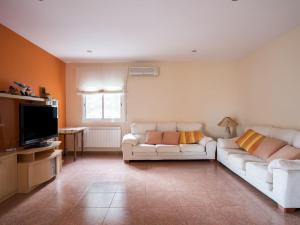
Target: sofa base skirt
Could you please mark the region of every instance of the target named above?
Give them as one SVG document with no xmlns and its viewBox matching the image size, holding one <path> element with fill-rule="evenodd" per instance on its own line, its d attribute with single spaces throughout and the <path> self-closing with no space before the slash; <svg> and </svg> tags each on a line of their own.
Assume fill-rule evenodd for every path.
<svg viewBox="0 0 300 225">
<path fill-rule="evenodd" d="M 131 160 L 129 161 L 138 160 L 202 160 L 200 159 L 207 160 L 213 160 L 216 158 L 208 156 L 206 153 L 195 154 L 189 153 L 180 154 L 182 153 L 173 154 L 163 153 L 156 154 L 152 154 L 148 153 L 149 154 L 143 153 L 144 154 L 139 153 L 135 153 L 129 157 L 127 157 L 123 160 Z"/>
</svg>

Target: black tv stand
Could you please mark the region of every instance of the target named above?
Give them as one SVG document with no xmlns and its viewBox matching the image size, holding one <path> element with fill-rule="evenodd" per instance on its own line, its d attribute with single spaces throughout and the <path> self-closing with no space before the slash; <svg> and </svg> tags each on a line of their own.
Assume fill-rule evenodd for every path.
<svg viewBox="0 0 300 225">
<path fill-rule="evenodd" d="M 25 146 L 24 149 L 38 148 L 43 147 L 47 147 L 51 145 L 51 142 L 45 141 L 43 142 L 36 143 L 29 145 Z"/>
</svg>

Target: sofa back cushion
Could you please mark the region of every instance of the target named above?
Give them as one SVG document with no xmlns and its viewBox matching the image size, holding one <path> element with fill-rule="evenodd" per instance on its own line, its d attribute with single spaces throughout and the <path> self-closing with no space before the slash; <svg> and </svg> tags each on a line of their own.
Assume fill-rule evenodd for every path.
<svg viewBox="0 0 300 225">
<path fill-rule="evenodd" d="M 276 159 L 285 159 L 289 160 L 300 159 L 300 149 L 289 145 L 286 145 L 270 156 L 267 160 L 269 162 Z"/>
<path fill-rule="evenodd" d="M 180 131 L 202 131 L 202 127 L 203 127 L 202 123 L 198 123 L 186 122 L 178 122 L 177 125 L 177 130 Z"/>
<path fill-rule="evenodd" d="M 246 127 L 245 132 L 250 129 L 265 136 L 270 136 L 271 132 L 273 128 L 268 126 L 252 126 L 247 128 Z"/>
<path fill-rule="evenodd" d="M 146 134 L 146 132 L 152 130 L 156 130 L 156 123 L 132 123 L 131 126 L 131 133 L 134 134 Z"/>
<path fill-rule="evenodd" d="M 153 145 L 158 144 L 162 144 L 162 132 L 158 131 L 147 131 L 146 134 L 146 138 L 145 143 L 147 144 L 151 144 Z"/>
<path fill-rule="evenodd" d="M 155 130 L 164 132 L 167 131 L 176 131 L 176 122 L 160 122 L 158 123 L 157 124 L 157 129 Z"/>
<path fill-rule="evenodd" d="M 265 160 L 266 160 L 273 154 L 280 149 L 286 145 L 287 145 L 287 142 L 274 138 L 266 137 L 263 140 L 253 152 L 252 154 L 257 156 Z"/>
<path fill-rule="evenodd" d="M 245 150 L 250 153 L 251 153 L 256 150 L 256 149 L 261 142 L 262 142 L 265 137 L 265 136 L 259 133 L 258 133 L 251 129 L 249 129 L 241 136 L 236 140 L 236 142 L 240 148 L 244 149 Z"/>
<path fill-rule="evenodd" d="M 295 148 L 300 148 L 300 132 L 297 132 L 294 137 L 293 140 L 292 146 L 297 147 Z"/>
<path fill-rule="evenodd" d="M 296 130 L 292 129 L 273 128 L 272 129 L 270 135 L 271 137 L 275 138 L 280 139 L 286 142 L 290 145 L 293 143 L 293 140 L 297 132 Z"/>
<path fill-rule="evenodd" d="M 265 136 L 276 138 L 287 142 L 288 144 L 297 148 L 300 148 L 300 131 L 293 129 L 276 128 L 267 126 L 252 126 L 247 129 L 251 129 Z"/>
<path fill-rule="evenodd" d="M 162 143 L 168 145 L 178 145 L 179 143 L 179 132 L 173 131 L 166 131 L 164 132 L 163 133 L 163 138 Z"/>
</svg>

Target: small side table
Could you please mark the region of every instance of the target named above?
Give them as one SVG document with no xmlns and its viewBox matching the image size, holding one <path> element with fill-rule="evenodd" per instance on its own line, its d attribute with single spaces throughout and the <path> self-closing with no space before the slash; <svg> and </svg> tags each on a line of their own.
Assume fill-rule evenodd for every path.
<svg viewBox="0 0 300 225">
<path fill-rule="evenodd" d="M 74 145 L 74 162 L 76 159 L 76 154 L 77 156 L 76 149 L 76 137 L 77 139 L 78 135 L 76 135 L 81 133 L 81 155 L 83 155 L 84 145 L 84 136 L 83 138 L 84 130 L 87 128 L 85 127 L 76 127 L 72 128 L 60 128 L 58 131 L 59 134 L 63 136 L 64 144 L 63 154 L 66 155 L 66 147 L 65 149 L 66 144 L 66 140 L 65 136 L 68 135 L 73 135 Z"/>
</svg>

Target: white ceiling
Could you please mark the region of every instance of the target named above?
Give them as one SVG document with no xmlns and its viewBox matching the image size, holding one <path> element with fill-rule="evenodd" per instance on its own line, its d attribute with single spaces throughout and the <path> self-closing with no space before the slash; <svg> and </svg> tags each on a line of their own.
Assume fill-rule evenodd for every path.
<svg viewBox="0 0 300 225">
<path fill-rule="evenodd" d="M 195 59 L 214 60 L 229 60 L 243 57 L 268 41 L 300 24 L 300 0 L 240 0 L 236 2 L 229 0 L 46 0 L 42 1 L 36 0 L 0 0 L 0 22 L 47 51 L 67 62 L 91 62 L 129 60 L 191 60 Z M 198 53 L 191 53 L 191 49 L 197 49 Z M 86 53 L 89 48 L 94 53 Z"/>
</svg>

